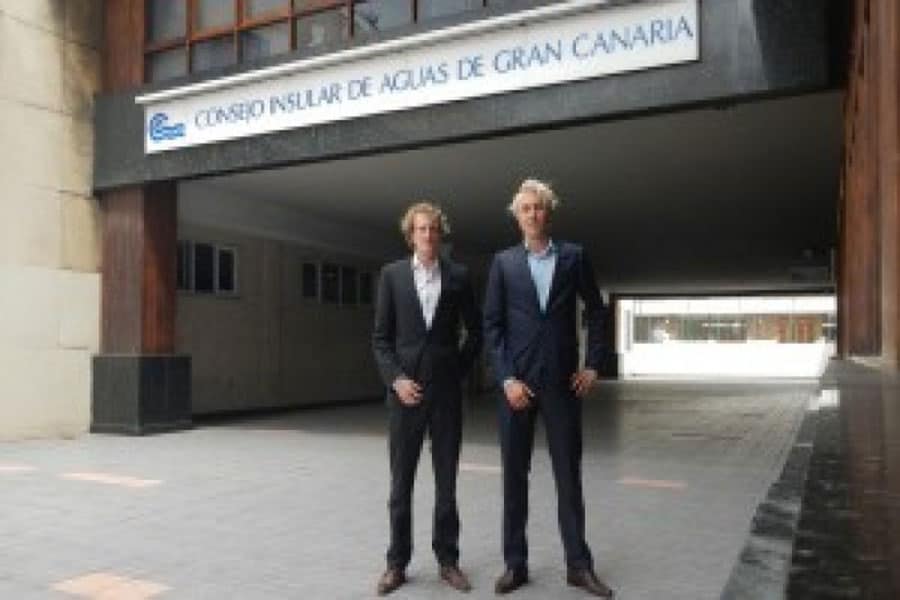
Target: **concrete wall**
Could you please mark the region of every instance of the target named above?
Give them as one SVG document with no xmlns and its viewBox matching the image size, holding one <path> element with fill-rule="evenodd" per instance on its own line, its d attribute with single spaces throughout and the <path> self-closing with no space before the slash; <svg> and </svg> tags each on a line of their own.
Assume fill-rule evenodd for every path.
<svg viewBox="0 0 900 600">
<path fill-rule="evenodd" d="M 382 391 L 371 354 L 370 337 L 373 315 L 372 306 L 337 306 L 301 299 L 300 270 L 303 262 L 325 260 L 377 273 L 379 265 L 364 262 L 357 258 L 307 249 L 298 245 L 192 224 L 180 223 L 178 239 L 231 245 L 237 248 L 238 294 L 233 297 L 178 292 L 176 350 L 192 355 L 193 410 L 194 414 L 273 407 L 294 406 L 377 397 Z"/>
<path fill-rule="evenodd" d="M 102 7 L 101 0 L 0 0 L 0 127 L 4 140 L 0 147 L 0 181 L 4 182 L 0 203 L 0 374 L 0 439 L 76 435 L 87 430 L 90 411 L 90 361 L 99 344 L 99 211 L 92 195 L 93 95 L 99 90 Z"/>
</svg>

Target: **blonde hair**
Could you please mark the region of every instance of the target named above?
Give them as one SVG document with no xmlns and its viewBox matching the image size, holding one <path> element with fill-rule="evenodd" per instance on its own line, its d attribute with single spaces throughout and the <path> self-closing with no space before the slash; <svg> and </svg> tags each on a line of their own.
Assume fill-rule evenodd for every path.
<svg viewBox="0 0 900 600">
<path fill-rule="evenodd" d="M 552 212 L 559 206 L 560 202 L 558 197 L 551 187 L 550 184 L 535 178 L 527 178 L 521 183 L 508 208 L 511 214 L 515 215 L 522 196 L 526 194 L 533 194 L 545 208 Z"/>
<path fill-rule="evenodd" d="M 438 222 L 442 235 L 448 235 L 450 232 L 449 222 L 447 217 L 440 207 L 431 202 L 421 201 L 413 204 L 406 210 L 400 221 L 400 230 L 408 244 L 412 247 L 412 237 L 415 215 L 419 214 L 423 214 L 431 218 L 431 222 Z"/>
</svg>

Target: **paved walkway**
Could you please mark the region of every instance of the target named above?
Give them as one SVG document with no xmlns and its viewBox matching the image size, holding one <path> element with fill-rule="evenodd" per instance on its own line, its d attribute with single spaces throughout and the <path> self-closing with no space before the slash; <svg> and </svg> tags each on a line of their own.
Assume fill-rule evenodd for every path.
<svg viewBox="0 0 900 600">
<path fill-rule="evenodd" d="M 387 466 L 384 406 L 372 405 L 299 411 L 272 417 L 204 424 L 191 431 L 140 438 L 92 435 L 73 440 L 0 443 L 0 598 L 22 600 L 35 598 L 328 599 L 370 598 L 382 567 L 387 534 Z M 815 384 L 806 382 L 713 383 L 605 383 L 586 401 L 584 470 L 588 535 L 600 575 L 619 590 L 619 599 L 717 599 L 746 538 L 752 514 L 780 470 Z M 493 581 L 501 570 L 499 457 L 492 399 L 480 398 L 469 403 L 458 492 L 462 521 L 461 562 L 476 586 L 469 598 L 493 598 Z M 549 458 L 540 435 L 533 464 L 530 530 L 532 584 L 513 595 L 515 599 L 582 598 L 581 592 L 565 587 Z M 440 583 L 430 549 L 430 513 L 433 495 L 430 461 L 424 453 L 415 498 L 415 553 L 409 572 L 412 582 L 392 596 L 409 599 L 454 598 L 458 594 Z"/>
</svg>

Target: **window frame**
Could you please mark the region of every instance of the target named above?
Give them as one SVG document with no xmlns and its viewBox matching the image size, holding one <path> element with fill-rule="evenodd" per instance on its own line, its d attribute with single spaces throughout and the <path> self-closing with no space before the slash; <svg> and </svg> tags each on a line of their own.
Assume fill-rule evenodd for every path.
<svg viewBox="0 0 900 600">
<path fill-rule="evenodd" d="M 177 244 L 183 251 L 180 262 L 176 251 L 176 259 L 179 263 L 176 267 L 176 276 L 179 268 L 185 270 L 185 279 L 186 287 L 181 287 L 176 280 L 176 291 L 181 294 L 186 294 L 201 297 L 236 298 L 240 296 L 240 281 L 239 274 L 240 254 L 238 245 L 231 243 L 221 243 L 203 240 L 185 239 L 178 239 Z M 196 256 L 195 247 L 200 244 L 212 247 L 212 289 L 208 291 L 197 291 L 197 279 Z M 230 252 L 232 256 L 232 290 L 223 290 L 220 286 L 220 256 L 221 252 Z"/>
<path fill-rule="evenodd" d="M 310 304 L 322 304 L 322 261 L 318 259 L 303 259 L 300 261 L 299 286 L 299 297 L 302 302 Z M 315 296 L 306 296 L 305 291 L 304 274 L 304 270 L 307 265 L 312 266 L 315 270 L 316 293 Z"/>
<path fill-rule="evenodd" d="M 371 269 L 365 268 L 358 268 L 358 275 L 357 290 L 358 300 L 357 305 L 361 307 L 369 307 L 374 305 L 375 295 L 375 275 Z M 363 289 L 369 290 L 364 301 Z M 369 285 L 364 285 L 366 283 Z"/>
<path fill-rule="evenodd" d="M 185 0 L 185 35 L 150 42 L 147 29 L 150 0 L 144 0 L 145 25 L 143 35 L 143 79 L 150 83 L 148 65 L 154 56 L 162 52 L 184 47 L 186 53 L 187 71 L 178 76 L 201 72 L 194 70 L 194 46 L 199 43 L 231 36 L 233 47 L 232 61 L 227 66 L 236 66 L 244 63 L 242 33 L 247 31 L 280 23 L 288 23 L 289 37 L 288 53 L 298 51 L 296 29 L 299 18 L 343 7 L 346 11 L 347 21 L 345 34 L 347 41 L 352 41 L 357 35 L 355 23 L 355 9 L 360 0 L 288 0 L 287 6 L 273 9 L 252 17 L 245 16 L 245 0 L 232 0 L 235 17 L 231 25 L 198 30 L 194 26 L 197 0 Z M 419 0 L 407 0 L 411 5 L 411 24 L 420 23 Z M 481 10 L 489 5 L 489 0 L 478 0 Z M 478 10 L 478 5 L 470 10 Z"/>
<path fill-rule="evenodd" d="M 215 243 L 214 262 L 214 295 L 225 297 L 235 297 L 239 296 L 240 285 L 239 284 L 239 257 L 238 246 L 234 244 L 223 244 Z M 232 290 L 222 290 L 220 287 L 220 256 L 223 251 L 232 253 Z"/>
</svg>

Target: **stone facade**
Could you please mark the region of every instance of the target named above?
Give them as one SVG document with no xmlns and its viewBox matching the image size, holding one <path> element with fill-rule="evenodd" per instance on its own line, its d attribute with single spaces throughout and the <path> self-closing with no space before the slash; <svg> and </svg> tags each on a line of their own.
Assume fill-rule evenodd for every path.
<svg viewBox="0 0 900 600">
<path fill-rule="evenodd" d="M 0 128 L 5 134 L 0 150 L 0 176 L 4 189 L 0 199 L 0 366 L 0 439 L 76 435 L 87 430 L 90 413 L 90 359 L 99 347 L 100 281 L 100 212 L 92 191 L 93 129 L 93 98 L 101 83 L 102 2 L 98 0 L 0 0 Z"/>
</svg>

